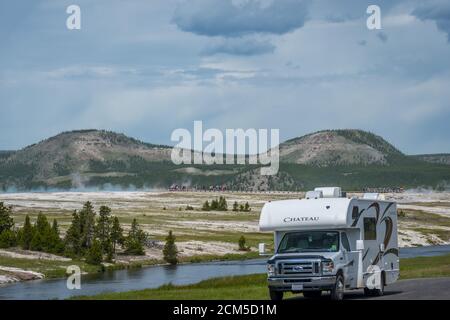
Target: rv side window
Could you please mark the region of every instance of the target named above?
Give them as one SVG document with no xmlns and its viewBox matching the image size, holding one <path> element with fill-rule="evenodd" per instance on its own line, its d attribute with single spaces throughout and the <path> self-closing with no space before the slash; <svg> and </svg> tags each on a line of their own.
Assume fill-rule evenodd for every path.
<svg viewBox="0 0 450 320">
<path fill-rule="evenodd" d="M 354 206 L 352 212 L 352 219 L 356 219 L 357 218 L 359 213 L 359 209 L 358 206 Z"/>
<path fill-rule="evenodd" d="M 351 251 L 348 238 L 346 234 L 347 233 L 342 233 L 341 235 L 342 245 L 345 250 L 350 251 Z"/>
<path fill-rule="evenodd" d="M 364 218 L 364 240 L 376 240 L 376 219 L 374 218 Z"/>
</svg>

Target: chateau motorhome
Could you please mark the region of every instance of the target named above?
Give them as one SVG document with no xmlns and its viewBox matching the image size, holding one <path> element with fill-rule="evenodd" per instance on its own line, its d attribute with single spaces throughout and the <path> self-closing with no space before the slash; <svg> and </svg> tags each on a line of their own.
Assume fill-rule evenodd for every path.
<svg viewBox="0 0 450 320">
<path fill-rule="evenodd" d="M 320 188 L 307 192 L 304 199 L 285 200 L 266 203 L 261 212 L 259 224 L 261 231 L 273 231 L 275 253 L 268 261 L 267 267 L 269 292 L 272 300 L 282 300 L 284 292 L 302 293 L 307 298 L 320 296 L 323 291 L 329 291 L 332 300 L 343 300 L 345 290 L 356 289 L 364 289 L 365 295 L 383 295 L 384 286 L 395 282 L 399 275 L 399 265 L 397 231 L 397 216 L 396 203 L 387 201 L 377 194 L 366 194 L 361 198 L 348 198 L 343 195 L 340 188 L 332 188 Z M 260 253 L 264 255 L 265 245 L 260 244 Z"/>
</svg>

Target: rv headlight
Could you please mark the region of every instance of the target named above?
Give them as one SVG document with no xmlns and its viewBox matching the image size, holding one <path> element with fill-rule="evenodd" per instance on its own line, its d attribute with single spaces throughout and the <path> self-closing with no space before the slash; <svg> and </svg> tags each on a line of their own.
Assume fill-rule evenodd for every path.
<svg viewBox="0 0 450 320">
<path fill-rule="evenodd" d="M 322 261 L 322 272 L 325 274 L 329 274 L 333 273 L 334 265 L 333 261 L 331 260 L 324 260 L 326 261 Z"/>
<path fill-rule="evenodd" d="M 267 270 L 268 276 L 274 276 L 275 274 L 275 265 L 273 264 L 267 264 Z"/>
</svg>

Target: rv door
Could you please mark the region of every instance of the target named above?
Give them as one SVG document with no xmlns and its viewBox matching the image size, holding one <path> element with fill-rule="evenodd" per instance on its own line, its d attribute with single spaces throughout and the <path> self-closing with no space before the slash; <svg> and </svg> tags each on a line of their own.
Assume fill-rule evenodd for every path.
<svg viewBox="0 0 450 320">
<path fill-rule="evenodd" d="M 346 233 L 342 231 L 341 236 L 341 241 L 343 254 L 345 263 L 344 270 L 344 275 L 346 284 L 350 286 L 350 288 L 357 288 L 357 276 L 359 260 L 359 251 L 351 251 L 349 241 Z"/>
</svg>

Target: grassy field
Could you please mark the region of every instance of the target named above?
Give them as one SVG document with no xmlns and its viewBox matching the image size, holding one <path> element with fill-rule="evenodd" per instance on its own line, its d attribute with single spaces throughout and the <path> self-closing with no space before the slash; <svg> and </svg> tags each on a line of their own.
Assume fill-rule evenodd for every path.
<svg viewBox="0 0 450 320">
<path fill-rule="evenodd" d="M 270 249 L 273 242 L 272 234 L 258 232 L 258 224 L 259 214 L 262 206 L 267 200 L 284 199 L 299 195 L 285 194 L 260 194 L 232 193 L 226 194 L 229 211 L 205 211 L 201 210 L 203 203 L 217 198 L 222 194 L 209 192 L 137 192 L 133 193 L 123 192 L 96 192 L 91 193 L 45 193 L 10 195 L 4 194 L 0 196 L 0 200 L 13 207 L 13 217 L 17 227 L 22 225 L 26 215 L 30 216 L 31 222 L 35 223 L 38 213 L 43 212 L 50 221 L 56 218 L 63 236 L 71 222 L 73 210 L 80 210 L 86 201 L 91 201 L 97 211 L 101 205 L 111 206 L 113 215 L 117 216 L 125 230 L 125 235 L 135 217 L 141 226 L 149 234 L 152 240 L 156 240 L 163 244 L 169 231 L 172 230 L 176 238 L 181 261 L 185 262 L 211 260 L 217 259 L 221 256 L 237 258 L 241 255 L 245 258 L 250 255 L 239 250 L 238 241 L 243 234 L 247 240 L 246 245 L 256 251 L 258 243 L 265 242 Z M 128 258 L 124 256 L 119 257 L 122 263 L 131 259 L 135 261 L 140 260 L 144 264 L 149 264 L 147 260 L 155 260 L 161 263 L 163 258 L 161 249 L 149 248 L 145 256 Z M 235 201 L 242 205 L 248 202 L 251 208 L 251 212 L 232 211 L 232 206 Z"/>
<path fill-rule="evenodd" d="M 416 258 L 402 259 L 400 263 L 400 278 L 403 279 L 426 278 L 433 277 L 446 277 L 450 276 L 450 255 L 442 255 L 444 256 L 428 257 L 420 257 Z"/>
<path fill-rule="evenodd" d="M 268 293 L 265 274 L 250 275 L 216 278 L 203 281 L 197 284 L 181 286 L 165 285 L 156 289 L 151 289 L 118 293 L 108 293 L 90 297 L 78 297 L 75 299 L 114 299 L 123 300 L 127 299 L 138 300 L 142 299 L 181 300 L 225 300 L 230 299 L 234 300 L 247 299 L 268 299 Z M 445 277 L 450 276 L 450 254 L 445 256 L 410 258 L 401 260 L 401 279 L 406 279 L 430 277 Z M 289 293 L 286 297 L 292 296 Z"/>
<path fill-rule="evenodd" d="M 402 235 L 409 230 L 424 237 L 427 245 L 432 245 L 441 244 L 441 240 L 448 243 L 450 240 L 450 217 L 421 210 L 401 209 L 399 212 L 399 233 L 401 239 Z M 423 201 L 424 207 L 434 208 L 439 205 L 432 206 Z"/>
<path fill-rule="evenodd" d="M 412 223 L 419 224 L 423 226 L 427 226 L 434 227 L 437 225 L 441 227 L 450 227 L 450 217 L 423 211 L 424 210 L 416 210 L 401 209 L 399 212 L 399 223 L 407 223 L 411 224 Z M 426 203 L 423 203 L 424 206 L 433 207 Z"/>
<path fill-rule="evenodd" d="M 134 217 L 154 240 L 164 241 L 169 230 L 173 231 L 179 243 L 182 255 L 192 255 L 239 253 L 237 244 L 240 236 L 245 235 L 247 244 L 256 250 L 258 242 L 266 242 L 269 246 L 273 243 L 271 234 L 258 232 L 259 214 L 264 203 L 269 200 L 276 200 L 298 198 L 304 196 L 299 193 L 284 194 L 248 193 L 177 192 L 137 192 L 133 193 L 123 192 L 95 192 L 91 193 L 60 193 L 0 195 L 0 200 L 13 207 L 13 217 L 18 228 L 22 225 L 26 214 L 30 215 L 33 224 L 39 212 L 43 212 L 50 221 L 56 218 L 63 235 L 71 223 L 73 210 L 80 210 L 86 201 L 91 201 L 97 210 L 102 205 L 111 206 L 113 215 L 117 216 L 127 231 Z M 450 227 L 450 217 L 432 212 L 437 206 L 448 210 L 450 195 L 443 193 L 439 201 L 423 202 L 427 195 L 417 195 L 417 201 L 411 203 L 418 206 L 416 210 L 408 209 L 401 209 L 402 214 L 399 219 L 400 241 L 400 246 L 411 245 L 425 245 L 448 242 L 448 231 Z M 201 211 L 202 203 L 215 199 L 221 195 L 225 196 L 228 202 L 229 211 Z M 233 212 L 231 208 L 234 201 L 243 204 L 249 201 L 251 212 Z M 182 254 L 183 246 L 189 241 L 195 241 L 200 250 L 194 254 L 191 249 Z M 149 259 L 161 258 L 161 253 L 149 252 Z M 221 245 L 222 250 L 209 246 L 211 242 Z M 395 197 L 401 198 L 403 194 L 396 194 Z M 189 205 L 194 210 L 186 210 Z"/>
</svg>

